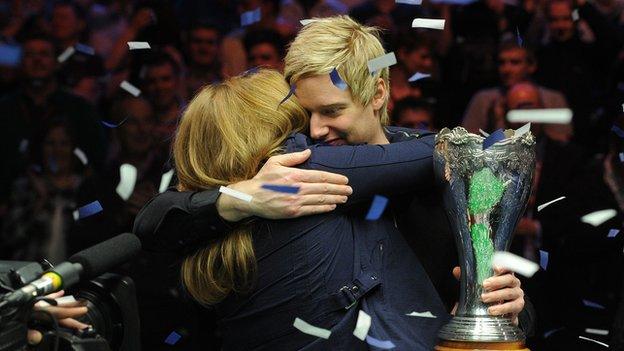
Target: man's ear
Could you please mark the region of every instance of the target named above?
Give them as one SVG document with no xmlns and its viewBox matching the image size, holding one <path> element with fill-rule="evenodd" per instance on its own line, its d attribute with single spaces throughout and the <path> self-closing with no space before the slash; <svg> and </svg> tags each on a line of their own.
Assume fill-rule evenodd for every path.
<svg viewBox="0 0 624 351">
<path fill-rule="evenodd" d="M 376 85 L 376 90 L 372 100 L 372 104 L 373 110 L 377 111 L 381 109 L 388 98 L 388 92 L 389 94 L 388 86 L 382 78 L 378 78 Z"/>
</svg>

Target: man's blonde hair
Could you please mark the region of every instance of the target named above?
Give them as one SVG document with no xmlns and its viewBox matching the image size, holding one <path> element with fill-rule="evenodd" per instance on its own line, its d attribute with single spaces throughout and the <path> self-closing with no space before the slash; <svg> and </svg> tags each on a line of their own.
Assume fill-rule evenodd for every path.
<svg viewBox="0 0 624 351">
<path fill-rule="evenodd" d="M 387 90 L 386 99 L 381 109 L 381 124 L 386 125 L 389 120 L 387 110 L 387 106 L 389 94 L 389 68 L 384 68 L 371 75 L 368 69 L 367 61 L 384 55 L 385 51 L 381 42 L 378 28 L 361 25 L 346 15 L 324 18 L 320 18 L 303 27 L 290 46 L 285 59 L 284 75 L 291 84 L 296 83 L 299 79 L 311 76 L 329 74 L 335 67 L 342 78 L 348 84 L 353 100 L 365 106 L 372 101 L 377 89 L 377 81 L 380 77 L 385 81 Z"/>
</svg>

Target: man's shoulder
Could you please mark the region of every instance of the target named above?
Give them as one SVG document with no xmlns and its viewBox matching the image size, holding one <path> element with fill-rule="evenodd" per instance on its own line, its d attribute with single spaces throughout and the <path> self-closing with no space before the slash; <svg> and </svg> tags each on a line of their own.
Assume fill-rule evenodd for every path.
<svg viewBox="0 0 624 351">
<path fill-rule="evenodd" d="M 396 142 L 417 138 L 430 137 L 435 135 L 436 133 L 426 130 L 420 130 L 402 127 L 390 126 L 384 126 L 385 133 L 391 143 Z"/>
</svg>

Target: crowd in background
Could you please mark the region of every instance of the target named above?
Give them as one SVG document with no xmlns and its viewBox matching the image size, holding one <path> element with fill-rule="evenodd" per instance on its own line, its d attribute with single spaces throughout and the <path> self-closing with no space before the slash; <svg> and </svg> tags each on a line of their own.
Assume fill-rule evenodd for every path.
<svg viewBox="0 0 624 351">
<path fill-rule="evenodd" d="M 533 191 L 526 212 L 518 226 L 511 251 L 542 263 L 544 269 L 522 284 L 538 311 L 537 333 L 529 341 L 535 350 L 555 350 L 571 344 L 577 350 L 579 334 L 623 348 L 624 308 L 622 292 L 624 234 L 613 234 L 621 229 L 624 212 L 624 133 L 616 133 L 624 124 L 624 0 L 475 0 L 426 1 L 420 5 L 397 4 L 394 0 L 293 0 L 189 1 L 77 0 L 73 1 L 11 0 L 0 2 L 0 194 L 0 259 L 61 262 L 74 252 L 131 229 L 134 217 L 147 201 L 171 184 L 170 143 L 184 108 L 200 88 L 260 66 L 281 70 L 287 45 L 301 27 L 300 20 L 346 13 L 363 23 L 380 27 L 387 52 L 394 52 L 399 63 L 391 67 L 390 113 L 393 125 L 432 130 L 461 126 L 476 134 L 510 126 L 504 116 L 512 109 L 569 108 L 573 111 L 572 124 L 532 124 L 537 140 L 537 164 Z M 204 335 L 213 328 L 209 314 L 187 300 L 178 282 L 175 258 L 144 253 L 126 271 L 137 281 L 144 348 L 211 349 L 216 340 Z M 132 164 L 138 172 L 135 188 L 126 200 L 116 192 L 122 164 Z M 581 222 L 582 215 L 604 209 L 616 209 L 618 216 L 597 227 Z M 445 18 L 443 31 L 410 27 L 413 18 Z M 97 199 L 104 210 L 87 218 L 76 220 L 74 210 Z M 255 10 L 260 12 L 260 20 L 242 27 L 240 14 Z M 165 345 L 163 341 L 174 330 L 184 337 L 176 346 Z M 151 49 L 129 50 L 128 41 L 147 41 Z M 538 212 L 537 206 L 562 196 L 567 198 Z M 156 277 L 167 276 L 168 288 L 149 283 Z M 121 87 L 124 80 L 140 90 L 138 97 Z M 603 348 L 589 341 L 581 346 L 588 350 Z M 607 335 L 588 332 L 587 328 L 608 331 Z M 544 266 L 546 252 L 550 261 Z"/>
</svg>

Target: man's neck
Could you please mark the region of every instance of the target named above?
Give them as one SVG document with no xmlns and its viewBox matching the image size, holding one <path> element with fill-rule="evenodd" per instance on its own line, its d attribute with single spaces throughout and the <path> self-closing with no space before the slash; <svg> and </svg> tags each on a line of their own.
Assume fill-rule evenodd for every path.
<svg viewBox="0 0 624 351">
<path fill-rule="evenodd" d="M 378 132 L 375 135 L 371 140 L 369 144 L 378 145 L 390 144 L 389 143 L 389 141 L 385 134 L 383 127 L 380 124 Z"/>
</svg>

